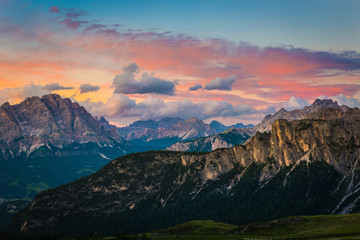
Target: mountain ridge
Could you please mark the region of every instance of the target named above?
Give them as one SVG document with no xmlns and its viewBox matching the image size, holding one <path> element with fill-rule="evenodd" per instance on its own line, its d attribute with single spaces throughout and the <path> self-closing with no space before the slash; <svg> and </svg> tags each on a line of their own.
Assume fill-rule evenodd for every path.
<svg viewBox="0 0 360 240">
<path fill-rule="evenodd" d="M 131 217 L 132 221 L 147 221 L 143 227 L 135 224 L 139 231 L 148 230 L 168 224 L 174 224 L 192 217 L 211 218 L 229 223 L 244 223 L 297 214 L 348 213 L 360 210 L 359 178 L 360 174 L 359 160 L 360 152 L 360 110 L 355 108 L 344 112 L 340 109 L 331 110 L 339 117 L 327 121 L 320 117 L 293 121 L 283 120 L 275 120 L 271 133 L 258 132 L 243 145 L 225 149 L 220 149 L 204 154 L 169 152 L 150 152 L 128 155 L 112 161 L 96 173 L 86 178 L 61 187 L 43 192 L 36 197 L 30 207 L 19 216 L 14 223 L 22 231 L 35 232 L 40 228 L 51 228 L 55 226 L 71 227 L 65 223 L 77 216 L 83 216 L 84 224 L 91 224 L 84 220 L 90 216 L 95 219 L 110 218 L 119 224 L 123 224 L 122 231 L 135 232 L 133 227 L 122 222 Z M 168 222 L 152 221 L 156 214 L 167 214 Z M 109 226 L 102 226 L 107 232 L 115 231 Z M 323 113 L 330 110 L 325 108 L 318 110 Z M 273 201 L 263 201 L 272 195 Z M 268 214 L 263 216 L 265 208 Z M 181 215 L 173 215 L 180 211 Z"/>
<path fill-rule="evenodd" d="M 349 107 L 345 105 L 339 106 L 337 102 L 332 100 L 333 99 L 317 99 L 309 106 L 307 106 L 301 109 L 296 109 L 291 111 L 287 111 L 283 108 L 282 108 L 275 113 L 266 115 L 262 121 L 254 127 L 254 130 L 263 132 L 266 131 L 271 131 L 271 127 L 274 121 L 280 119 L 295 120 L 299 120 L 304 118 L 309 114 L 314 113 L 319 110 L 325 108 L 332 108 L 339 109 L 344 112 L 348 110 L 350 108 Z"/>
<path fill-rule="evenodd" d="M 178 142 L 165 149 L 167 150 L 174 151 L 192 151 L 209 152 L 215 150 L 219 148 L 229 148 L 238 145 L 242 144 L 250 138 L 254 133 L 253 128 L 240 128 L 230 127 L 223 132 L 206 137 L 187 140 Z"/>
</svg>

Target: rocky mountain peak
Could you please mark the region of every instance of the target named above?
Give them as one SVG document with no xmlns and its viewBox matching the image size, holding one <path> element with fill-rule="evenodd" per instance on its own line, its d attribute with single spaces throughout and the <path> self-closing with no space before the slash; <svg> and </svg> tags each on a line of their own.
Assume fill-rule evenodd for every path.
<svg viewBox="0 0 360 240">
<path fill-rule="evenodd" d="M 332 108 L 339 108 L 338 102 L 336 101 L 331 100 L 333 99 L 316 99 L 310 107 L 319 108 L 331 107 Z"/>
<path fill-rule="evenodd" d="M 279 114 L 288 112 L 286 109 L 282 108 L 275 114 Z"/>
<path fill-rule="evenodd" d="M 34 149 L 47 144 L 52 144 L 56 146 L 60 146 L 74 142 L 82 143 L 85 142 L 104 143 L 114 141 L 108 138 L 117 139 L 118 137 L 115 132 L 107 131 L 101 128 L 99 124 L 85 108 L 67 98 L 63 98 L 56 94 L 49 94 L 42 97 L 28 97 L 23 102 L 13 105 L 3 104 L 0 109 L 0 141 L 6 142 L 7 146 L 0 146 L 1 148 L 12 149 L 21 149 L 15 151 L 21 154 L 22 151 L 28 151 L 28 149 Z"/>
<path fill-rule="evenodd" d="M 290 111 L 287 111 L 283 108 L 282 108 L 274 114 L 270 114 L 266 115 L 264 119 L 257 125 L 255 126 L 255 130 L 264 132 L 265 131 L 271 131 L 271 127 L 274 122 L 275 121 L 279 119 L 296 120 L 305 119 L 308 115 L 312 115 L 313 118 L 316 118 L 316 112 L 321 109 L 339 109 L 344 112 L 348 110 L 350 108 L 344 105 L 340 107 L 337 102 L 332 100 L 333 99 L 316 99 L 313 103 L 312 105 L 304 107 L 303 109 L 298 109 Z"/>
<path fill-rule="evenodd" d="M 201 123 L 203 123 L 203 121 L 198 119 L 194 117 L 191 118 L 185 121 L 188 122 Z"/>
</svg>

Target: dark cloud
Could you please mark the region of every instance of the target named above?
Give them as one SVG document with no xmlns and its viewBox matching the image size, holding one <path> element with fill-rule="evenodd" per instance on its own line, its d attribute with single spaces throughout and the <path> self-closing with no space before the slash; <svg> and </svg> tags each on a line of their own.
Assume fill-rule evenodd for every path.
<svg viewBox="0 0 360 240">
<path fill-rule="evenodd" d="M 73 87 L 66 87 L 62 86 L 57 83 L 50 83 L 52 84 L 48 84 L 43 87 L 46 90 L 51 91 L 62 90 L 73 89 Z"/>
<path fill-rule="evenodd" d="M 200 84 L 197 84 L 189 88 L 189 91 L 196 91 L 203 88 L 204 87 Z"/>
<path fill-rule="evenodd" d="M 89 23 L 86 21 L 75 21 L 70 18 L 66 18 L 66 19 L 60 22 L 60 23 L 64 25 L 68 28 L 72 30 L 77 30 L 84 24 Z"/>
<path fill-rule="evenodd" d="M 89 15 L 86 11 L 82 11 L 72 8 L 68 9 L 65 9 L 66 13 L 66 17 L 71 18 L 77 18 L 83 16 Z"/>
<path fill-rule="evenodd" d="M 123 67 L 124 72 L 134 73 L 138 71 L 139 69 L 137 64 L 135 63 L 131 63 L 128 65 Z"/>
<path fill-rule="evenodd" d="M 59 13 L 60 11 L 60 9 L 56 6 L 51 6 L 50 8 L 50 12 L 55 13 Z"/>
<path fill-rule="evenodd" d="M 209 90 L 221 90 L 230 91 L 232 87 L 232 85 L 236 80 L 235 76 L 231 76 L 223 79 L 221 78 L 216 78 L 208 83 L 206 85 L 204 89 Z"/>
<path fill-rule="evenodd" d="M 116 75 L 113 81 L 113 86 L 115 89 L 114 93 L 133 94 L 137 93 L 142 94 L 152 93 L 166 95 L 174 95 L 175 89 L 175 83 L 171 81 L 166 80 L 156 77 L 152 74 L 144 73 L 139 80 L 135 79 L 134 73 L 138 71 L 138 67 L 136 63 L 132 63 L 122 69 L 125 71 L 121 74 Z"/>
<path fill-rule="evenodd" d="M 95 86 L 88 84 L 82 84 L 80 87 L 80 93 L 96 92 L 101 88 L 99 86 Z"/>
<path fill-rule="evenodd" d="M 107 25 L 99 24 L 92 24 L 88 26 L 87 26 L 84 31 L 92 31 L 99 30 L 107 27 L 105 26 Z"/>
</svg>

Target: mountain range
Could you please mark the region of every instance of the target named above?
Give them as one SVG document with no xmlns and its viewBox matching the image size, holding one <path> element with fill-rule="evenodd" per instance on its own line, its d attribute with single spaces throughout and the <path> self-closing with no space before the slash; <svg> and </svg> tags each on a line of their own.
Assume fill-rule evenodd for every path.
<svg viewBox="0 0 360 240">
<path fill-rule="evenodd" d="M 254 126 L 253 124 L 249 124 L 245 125 L 243 123 L 239 123 L 229 126 L 227 126 L 215 120 L 213 120 L 209 125 L 215 129 L 218 133 L 224 132 L 226 130 L 230 128 L 253 128 Z"/>
<path fill-rule="evenodd" d="M 206 137 L 192 139 L 178 142 L 165 149 L 167 150 L 174 151 L 192 151 L 209 152 L 221 148 L 227 148 L 242 144 L 247 140 L 254 134 L 254 130 L 251 128 L 239 128 L 231 127 L 223 132 L 213 135 Z"/>
<path fill-rule="evenodd" d="M 360 153 L 360 112 L 358 108 L 338 107 L 337 102 L 316 100 L 313 107 L 322 106 L 315 110 L 309 107 L 296 113 L 289 112 L 302 120 L 277 119 L 273 121 L 270 132 L 258 132 L 242 145 L 218 149 L 209 153 L 195 153 L 164 151 L 155 151 L 129 154 L 112 161 L 95 173 L 87 177 L 62 186 L 44 191 L 36 196 L 31 205 L 17 216 L 11 224 L 14 229 L 27 233 L 56 232 L 64 236 L 76 233 L 88 233 L 92 231 L 101 231 L 105 234 L 114 234 L 118 232 L 133 233 L 159 229 L 195 219 L 211 219 L 233 224 L 244 224 L 252 222 L 269 220 L 291 215 L 340 214 L 360 211 L 360 169 L 359 165 Z M 334 107 L 327 107 L 330 103 Z M 281 110 L 276 115 L 285 111 Z"/>
<path fill-rule="evenodd" d="M 31 97 L 16 105 L 5 103 L 0 106 L 0 190 L 0 197 L 7 199 L 19 198 L 31 200 L 37 193 L 50 187 L 60 185 L 96 171 L 112 159 L 125 154 L 123 141 L 114 130 L 106 130 L 87 112 L 85 108 L 67 98 L 62 98 L 58 95 L 52 94 L 41 97 Z"/>
<path fill-rule="evenodd" d="M 30 97 L 18 104 L 12 105 L 5 103 L 0 106 L 0 198 L 9 199 L 21 199 L 30 200 L 40 191 L 66 183 L 80 177 L 88 175 L 99 169 L 111 160 L 127 153 L 143 151 L 164 149 L 179 141 L 216 134 L 216 130 L 202 121 L 194 118 L 187 120 L 176 118 L 165 118 L 158 121 L 153 120 L 137 121 L 127 127 L 119 128 L 111 124 L 103 117 L 94 117 L 83 107 L 67 98 L 63 98 L 55 94 L 51 94 L 40 97 Z"/>
</svg>

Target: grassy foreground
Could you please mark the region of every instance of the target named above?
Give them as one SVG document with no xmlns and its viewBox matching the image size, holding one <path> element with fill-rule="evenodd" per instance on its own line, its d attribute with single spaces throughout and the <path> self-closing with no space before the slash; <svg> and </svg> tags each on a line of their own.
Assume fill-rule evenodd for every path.
<svg viewBox="0 0 360 240">
<path fill-rule="evenodd" d="M 255 223 L 239 226 L 232 225 L 208 220 L 198 220 L 189 222 L 162 230 L 152 232 L 146 234 L 146 239 L 163 240 L 202 240 L 207 239 L 220 240 L 255 239 L 360 239 L 360 213 L 355 214 L 339 215 L 298 216 L 288 217 L 267 222 Z M 135 239 L 135 237 L 128 236 L 123 239 Z M 136 239 L 142 239 L 144 236 L 139 235 Z M 118 239 L 116 237 L 111 239 Z"/>
</svg>

